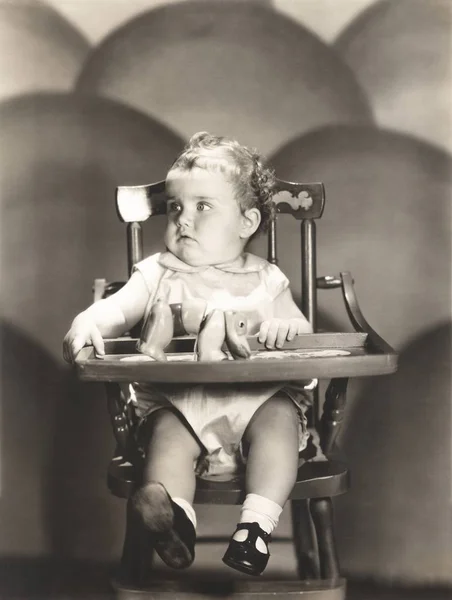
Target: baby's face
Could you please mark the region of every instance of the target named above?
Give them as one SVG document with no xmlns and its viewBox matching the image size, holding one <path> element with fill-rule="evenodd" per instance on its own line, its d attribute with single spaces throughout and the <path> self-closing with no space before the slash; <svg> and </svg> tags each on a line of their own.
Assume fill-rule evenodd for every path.
<svg viewBox="0 0 452 600">
<path fill-rule="evenodd" d="M 213 265 L 231 261 L 240 256 L 248 238 L 243 235 L 245 224 L 241 209 L 235 197 L 232 184 L 221 174 L 195 167 L 189 171 L 174 170 L 169 173 L 166 186 L 168 198 L 167 205 L 167 213 L 168 221 L 165 236 L 165 242 L 169 251 L 191 266 Z"/>
</svg>

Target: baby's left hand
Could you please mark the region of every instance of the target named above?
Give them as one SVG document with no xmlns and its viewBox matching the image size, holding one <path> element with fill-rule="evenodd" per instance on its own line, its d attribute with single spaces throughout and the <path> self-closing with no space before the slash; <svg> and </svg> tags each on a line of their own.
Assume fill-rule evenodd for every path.
<svg viewBox="0 0 452 600">
<path fill-rule="evenodd" d="M 292 341 L 296 335 L 310 332 L 311 330 L 309 322 L 305 319 L 299 318 L 284 319 L 276 318 L 275 318 L 262 322 L 258 337 L 258 341 L 263 344 L 269 349 L 282 348 L 285 341 Z"/>
<path fill-rule="evenodd" d="M 308 321 L 305 319 L 293 318 L 295 319 L 271 319 L 268 321 L 264 321 L 261 325 L 258 338 L 259 342 L 269 349 L 278 348 L 282 348 L 286 340 L 288 341 L 293 340 L 295 336 L 304 333 L 309 333 L 311 329 Z"/>
</svg>

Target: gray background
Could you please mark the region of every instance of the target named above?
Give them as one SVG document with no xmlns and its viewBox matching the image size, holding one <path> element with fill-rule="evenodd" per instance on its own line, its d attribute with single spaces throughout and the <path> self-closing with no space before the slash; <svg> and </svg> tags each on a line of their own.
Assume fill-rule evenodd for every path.
<svg viewBox="0 0 452 600">
<path fill-rule="evenodd" d="M 114 211 L 114 187 L 160 180 L 186 138 L 199 129 L 233 136 L 264 151 L 282 178 L 326 183 L 327 209 L 318 229 L 320 274 L 352 271 L 363 311 L 374 328 L 400 351 L 400 370 L 394 377 L 352 381 L 342 447 L 352 467 L 353 489 L 335 504 L 339 547 L 343 570 L 355 576 L 419 583 L 452 583 L 450 328 L 451 72 L 451 3 L 446 0 L 355 0 L 217 1 L 171 3 L 56 0 L 52 2 L 0 1 L 0 170 L 2 329 L 0 552 L 2 556 L 36 557 L 55 556 L 107 561 L 118 556 L 122 540 L 124 504 L 107 493 L 104 474 L 114 446 L 101 386 L 79 384 L 61 358 L 61 341 L 74 315 L 90 303 L 93 278 L 121 279 L 125 277 L 125 233 Z M 296 297 L 300 293 L 298 224 L 279 217 L 279 264 L 291 279 Z M 236 509 L 200 507 L 201 530 L 212 534 L 233 529 Z M 320 299 L 323 320 L 344 329 L 346 322 L 338 295 Z M 163 221 L 158 218 L 146 235 L 148 252 L 159 250 Z M 279 531 L 289 531 L 288 514 L 284 515 Z M 259 240 L 253 250 L 265 254 L 265 240 Z"/>
</svg>

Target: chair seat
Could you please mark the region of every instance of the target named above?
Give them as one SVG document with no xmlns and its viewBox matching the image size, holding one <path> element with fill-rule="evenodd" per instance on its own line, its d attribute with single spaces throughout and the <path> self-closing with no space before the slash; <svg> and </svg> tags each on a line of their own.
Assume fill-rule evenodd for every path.
<svg viewBox="0 0 452 600">
<path fill-rule="evenodd" d="M 334 460 L 305 462 L 298 470 L 297 481 L 290 496 L 291 499 L 301 499 L 331 497 L 345 493 L 349 487 L 349 471 L 344 463 Z M 213 476 L 207 480 L 198 476 L 196 490 L 195 503 L 232 504 L 242 504 L 245 495 L 244 486 L 244 479 L 241 475 L 231 480 L 225 481 L 216 480 Z M 132 494 L 138 480 L 138 471 L 131 463 L 125 460 L 120 456 L 115 456 L 111 462 L 108 471 L 108 486 L 111 492 L 117 497 L 128 498 Z"/>
</svg>

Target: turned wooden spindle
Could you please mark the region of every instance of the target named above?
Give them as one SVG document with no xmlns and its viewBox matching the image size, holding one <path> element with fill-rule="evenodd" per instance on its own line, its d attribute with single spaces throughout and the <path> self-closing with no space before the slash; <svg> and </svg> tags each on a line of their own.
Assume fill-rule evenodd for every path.
<svg viewBox="0 0 452 600">
<path fill-rule="evenodd" d="M 106 382 L 107 392 L 107 406 L 113 430 L 113 433 L 118 446 L 123 454 L 127 453 L 130 445 L 130 421 L 129 416 L 126 410 L 126 404 L 121 397 L 121 390 L 119 385 L 114 382 Z"/>
<path fill-rule="evenodd" d="M 348 378 L 337 378 L 331 380 L 325 394 L 325 402 L 323 408 L 323 414 L 321 420 L 321 442 L 324 453 L 328 456 L 332 451 L 344 419 L 344 413 L 346 401 L 346 394 Z"/>
</svg>

